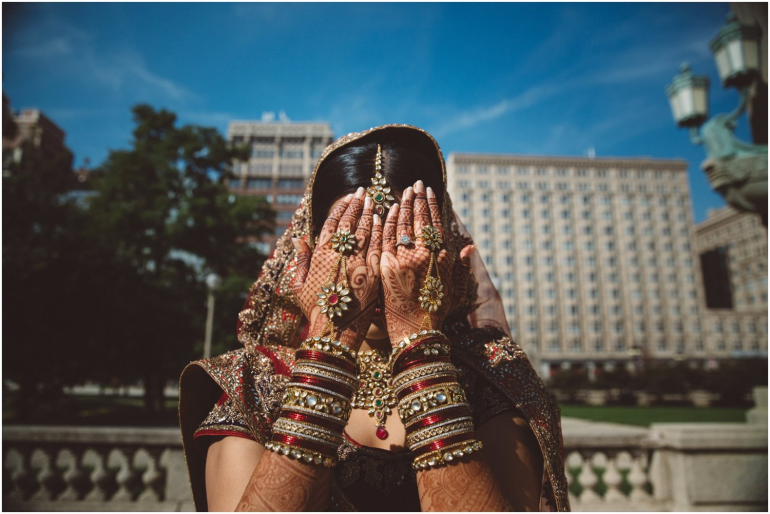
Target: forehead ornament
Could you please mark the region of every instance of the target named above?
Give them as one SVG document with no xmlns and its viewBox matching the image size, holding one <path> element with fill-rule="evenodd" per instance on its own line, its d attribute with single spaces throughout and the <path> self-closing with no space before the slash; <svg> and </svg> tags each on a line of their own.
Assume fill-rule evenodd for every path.
<svg viewBox="0 0 770 514">
<path fill-rule="evenodd" d="M 390 208 L 395 199 L 391 193 L 391 189 L 388 185 L 382 173 L 382 155 L 380 145 L 378 144 L 375 162 L 375 175 L 371 178 L 372 184 L 367 190 L 367 194 L 372 200 L 374 204 L 374 210 L 378 215 L 383 216 L 386 210 Z"/>
</svg>

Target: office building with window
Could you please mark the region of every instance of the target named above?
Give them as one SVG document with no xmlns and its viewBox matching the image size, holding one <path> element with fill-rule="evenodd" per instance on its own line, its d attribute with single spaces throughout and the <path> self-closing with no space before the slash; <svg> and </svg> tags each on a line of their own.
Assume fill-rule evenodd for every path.
<svg viewBox="0 0 770 514">
<path fill-rule="evenodd" d="M 704 329 L 715 360 L 747 357 L 767 357 L 767 328 L 768 314 L 767 291 L 767 231 L 758 215 L 736 211 L 732 206 L 710 211 L 707 219 L 695 227 L 695 248 L 701 264 L 706 303 Z"/>
<path fill-rule="evenodd" d="M 228 128 L 228 140 L 231 144 L 238 145 L 248 144 L 251 150 L 249 161 L 235 164 L 233 169 L 235 177 L 230 184 L 230 189 L 237 194 L 265 196 L 276 212 L 276 223 L 274 235 L 259 243 L 264 253 L 269 253 L 278 236 L 283 234 L 297 207 L 304 192 L 305 184 L 324 148 L 333 141 L 333 136 L 330 125 L 324 122 L 291 122 L 284 118 L 274 121 L 270 115 L 259 121 L 231 121 Z"/>
<path fill-rule="evenodd" d="M 468 227 L 501 294 L 512 334 L 530 355 L 544 377 L 565 365 L 583 366 L 591 373 L 601 366 L 638 365 L 641 358 L 708 358 L 710 350 L 703 336 L 701 324 L 704 301 L 698 261 L 693 250 L 693 227 L 686 161 L 676 160 L 550 157 L 467 154 L 450 154 L 448 161 L 449 188 L 455 208 Z"/>
</svg>

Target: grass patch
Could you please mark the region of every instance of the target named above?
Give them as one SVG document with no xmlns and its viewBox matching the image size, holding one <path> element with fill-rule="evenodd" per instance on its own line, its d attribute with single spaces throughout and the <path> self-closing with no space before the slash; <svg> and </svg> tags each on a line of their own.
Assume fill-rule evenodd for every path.
<svg viewBox="0 0 770 514">
<path fill-rule="evenodd" d="M 619 423 L 646 427 L 653 423 L 662 422 L 745 422 L 746 408 L 716 407 L 700 408 L 696 407 L 640 406 L 636 407 L 618 406 L 601 406 L 561 405 L 562 417 L 570 417 L 594 421 Z"/>
</svg>

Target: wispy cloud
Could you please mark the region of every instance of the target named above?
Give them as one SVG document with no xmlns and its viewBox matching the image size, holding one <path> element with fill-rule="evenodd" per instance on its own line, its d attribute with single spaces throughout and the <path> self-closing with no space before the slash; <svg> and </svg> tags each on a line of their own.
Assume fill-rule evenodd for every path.
<svg viewBox="0 0 770 514">
<path fill-rule="evenodd" d="M 109 86 L 113 91 L 146 93 L 151 92 L 161 95 L 165 98 L 182 101 L 197 98 L 190 90 L 150 68 L 145 59 L 137 50 L 131 48 L 119 50 L 105 50 L 95 40 L 94 36 L 72 25 L 67 21 L 49 12 L 46 17 L 35 24 L 27 24 L 20 28 L 4 50 L 5 55 L 11 58 L 26 59 L 29 66 L 38 67 L 51 71 L 56 68 L 60 73 L 85 82 L 96 82 Z"/>
<path fill-rule="evenodd" d="M 513 97 L 501 100 L 493 105 L 481 106 L 461 112 L 442 121 L 433 131 L 436 137 L 442 137 L 452 133 L 473 128 L 482 123 L 492 121 L 501 117 L 533 106 L 558 93 L 562 88 L 555 84 L 542 84 L 532 87 L 524 92 Z"/>
</svg>

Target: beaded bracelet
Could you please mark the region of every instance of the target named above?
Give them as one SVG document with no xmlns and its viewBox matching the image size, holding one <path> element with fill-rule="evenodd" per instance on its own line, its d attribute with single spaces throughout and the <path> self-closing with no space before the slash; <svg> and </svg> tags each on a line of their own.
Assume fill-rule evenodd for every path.
<svg viewBox="0 0 770 514">
<path fill-rule="evenodd" d="M 351 399 L 358 385 L 356 352 L 345 345 L 328 337 L 313 337 L 305 340 L 295 354 L 296 363 L 289 383 L 283 395 L 281 412 L 273 427 L 271 440 L 264 446 L 269 450 L 311 464 L 329 467 L 335 466 L 337 449 L 343 442 L 342 433 L 352 410 Z"/>
</svg>

